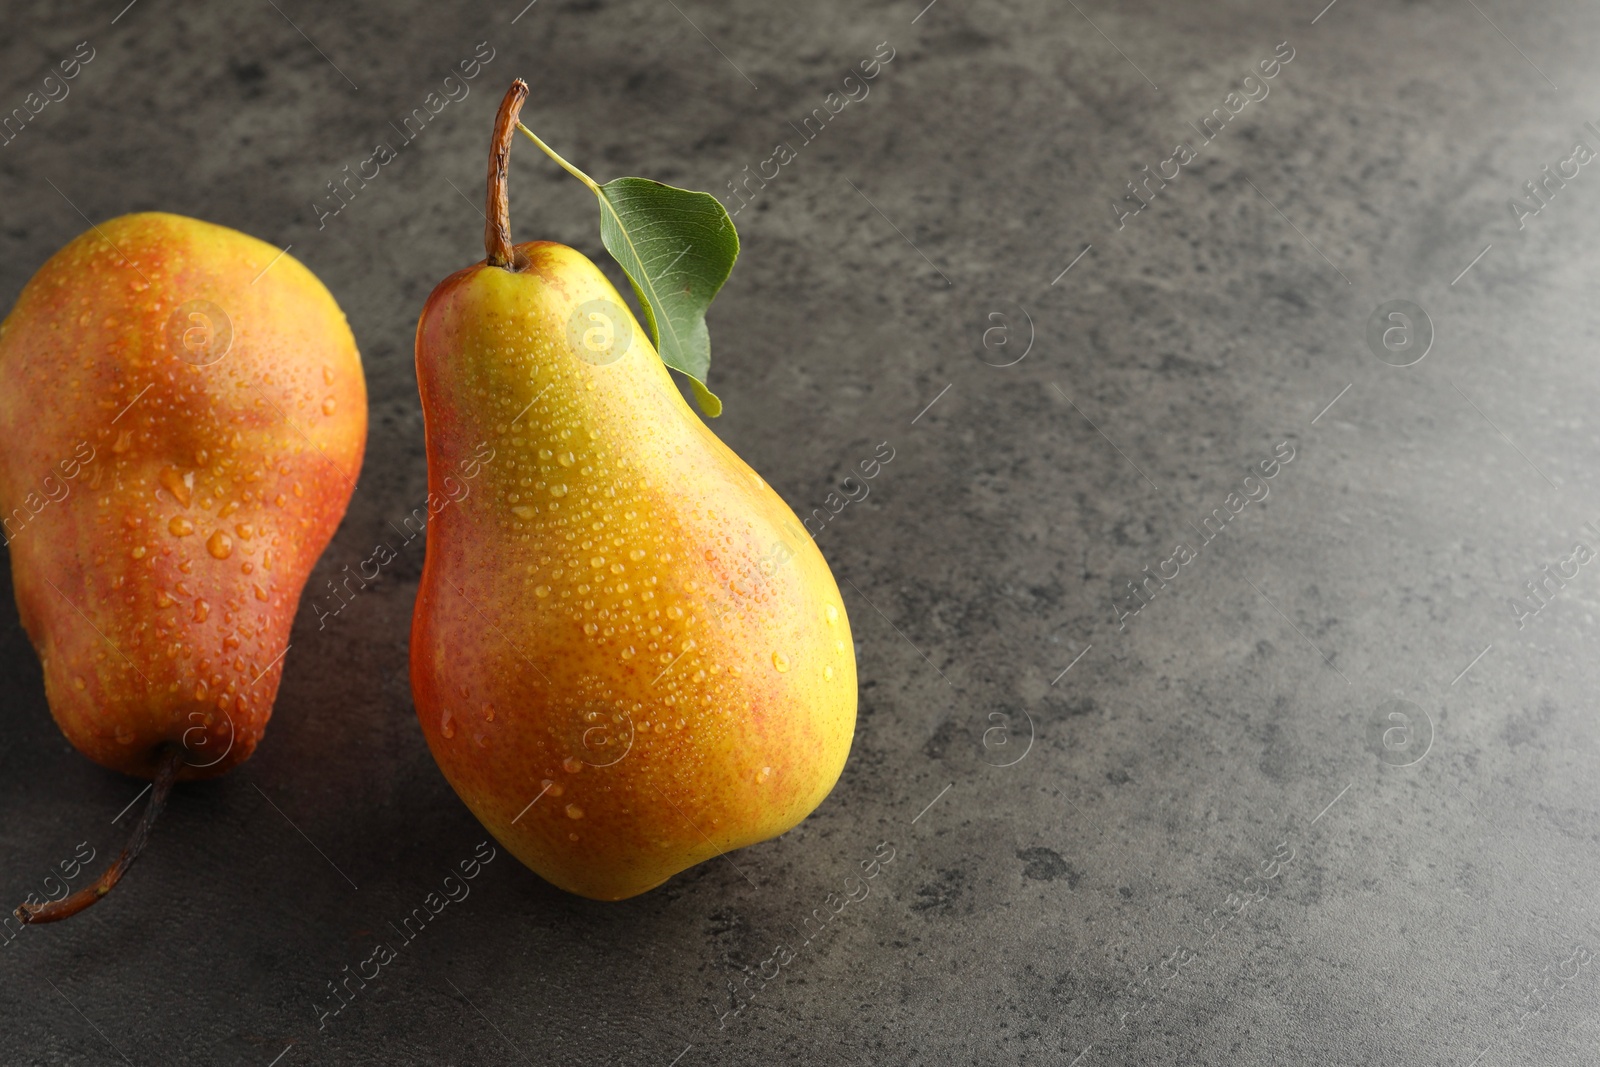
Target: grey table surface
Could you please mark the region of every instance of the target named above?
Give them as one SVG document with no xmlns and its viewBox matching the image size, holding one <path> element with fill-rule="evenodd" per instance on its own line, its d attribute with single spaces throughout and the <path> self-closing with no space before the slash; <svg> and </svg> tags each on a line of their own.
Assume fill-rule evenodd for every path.
<svg viewBox="0 0 1600 1067">
<path fill-rule="evenodd" d="M 895 456 L 816 536 L 843 589 L 859 644 L 860 714 L 851 759 L 833 794 L 801 827 L 616 905 L 571 898 L 502 857 L 348 1004 L 328 992 L 486 836 L 437 771 L 417 726 L 405 672 L 418 549 L 323 629 L 302 603 L 274 719 L 254 759 L 224 780 L 179 788 L 144 859 L 111 899 L 68 924 L 27 930 L 0 950 L 0 1061 L 9 1064 L 1189 1064 L 1576 1064 L 1596 1061 L 1600 788 L 1594 703 L 1600 576 L 1569 558 L 1600 545 L 1599 375 L 1599 181 L 1574 143 L 1600 150 L 1600 8 L 1574 0 L 1124 2 L 1004 0 L 710 4 L 700 0 L 519 0 L 481 4 L 8 0 L 0 14 L 0 109 L 17 108 L 82 41 L 94 55 L 75 80 L 0 150 L 0 304 L 90 219 L 162 208 L 230 225 L 287 247 L 324 280 L 348 313 L 369 374 L 372 434 L 358 493 L 312 584 L 356 561 L 427 493 L 411 338 L 421 303 L 441 277 L 482 257 L 479 194 L 493 106 L 514 74 L 531 81 L 530 123 L 586 170 L 718 191 L 789 144 L 794 154 L 737 214 L 744 254 L 711 315 L 720 435 L 804 515 L 886 441 Z M 16 621 L 7 570 L 0 609 L 0 894 L 9 908 L 84 844 L 105 858 L 120 845 L 138 786 L 75 753 L 50 720 L 36 659 Z M 590 194 L 522 144 L 511 167 L 515 236 L 560 239 L 602 260 Z M 482 73 L 335 216 L 315 205 L 484 41 Z M 862 98 L 841 104 L 853 67 L 890 54 Z M 844 897 L 862 860 L 892 851 L 863 900 Z M 1526 599 L 1547 565 L 1579 574 Z M 1373 317 L 1392 300 L 1420 306 L 1406 322 Z M 1128 581 L 1179 572 L 1134 602 Z M 1232 521 L 1209 540 L 1200 524 L 1217 509 Z"/>
</svg>

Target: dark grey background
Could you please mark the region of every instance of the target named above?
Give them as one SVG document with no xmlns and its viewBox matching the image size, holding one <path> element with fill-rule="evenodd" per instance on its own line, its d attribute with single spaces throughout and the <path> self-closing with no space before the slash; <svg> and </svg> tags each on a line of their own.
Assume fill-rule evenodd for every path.
<svg viewBox="0 0 1600 1067">
<path fill-rule="evenodd" d="M 885 40 L 896 58 L 737 218 L 745 251 L 711 316 L 720 435 L 805 515 L 884 440 L 896 458 L 818 537 L 843 589 L 858 639 L 862 705 L 851 762 L 827 803 L 798 829 L 622 904 L 595 904 L 554 891 L 504 853 L 353 1004 L 317 1028 L 326 990 L 485 836 L 433 765 L 414 718 L 404 669 L 418 549 L 323 630 L 303 604 L 273 720 L 257 756 L 225 780 L 179 788 L 140 867 L 106 904 L 0 949 L 0 1060 L 8 1064 L 1073 1064 L 1572 1064 L 1593 1062 L 1600 988 L 1596 915 L 1595 632 L 1600 576 L 1588 567 L 1521 631 L 1507 600 L 1600 522 L 1596 277 L 1600 172 L 1588 166 L 1520 231 L 1506 202 L 1600 120 L 1600 10 L 1580 0 L 1337 0 L 1220 2 L 965 0 L 777 4 L 587 0 L 458 4 L 218 3 L 9 1 L 0 15 L 0 110 L 15 107 L 84 39 L 97 58 L 0 156 L 0 304 L 90 219 L 159 208 L 228 224 L 284 246 L 320 275 L 348 313 L 369 373 L 372 436 L 358 494 L 311 584 L 356 561 L 427 493 L 411 346 L 416 314 L 436 281 L 483 256 L 478 204 L 493 108 L 512 75 L 530 80 L 529 125 L 599 179 L 631 173 L 723 193 Z M 9 908 L 85 840 L 109 858 L 139 787 L 73 752 L 52 723 L 6 580 L 0 603 L 0 894 Z M 1118 230 L 1110 202 L 1286 39 L 1296 57 L 1156 201 Z M 496 54 L 472 88 L 320 231 L 312 204 L 483 40 Z M 520 141 L 511 167 L 514 234 L 562 240 L 602 259 L 591 195 Z M 1296 458 L 1124 631 L 1111 604 L 1285 440 Z M 1400 298 L 1423 306 L 1438 334 L 1421 364 L 1385 366 L 1364 342 L 1373 309 Z M 803 948 L 794 932 L 884 840 L 896 859 Z M 1211 937 L 1252 873 L 1277 850 L 1295 854 L 1257 901 Z M 1393 698 L 1415 703 L 1414 732 L 1374 746 L 1368 721 Z M 760 973 L 780 941 L 800 950 L 769 984 Z"/>
</svg>

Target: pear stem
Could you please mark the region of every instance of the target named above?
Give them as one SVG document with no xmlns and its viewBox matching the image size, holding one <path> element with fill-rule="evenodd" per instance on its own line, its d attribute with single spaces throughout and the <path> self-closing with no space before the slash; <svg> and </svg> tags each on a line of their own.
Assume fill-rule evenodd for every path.
<svg viewBox="0 0 1600 1067">
<path fill-rule="evenodd" d="M 14 915 L 25 924 L 47 923 L 69 918 L 99 901 L 116 885 L 142 852 L 156 820 L 162 812 L 185 754 L 182 746 L 172 746 L 162 755 L 154 781 L 150 800 L 127 844 L 112 864 L 94 883 L 60 900 L 42 904 L 24 903 L 15 910 Z"/>
<path fill-rule="evenodd" d="M 515 128 L 530 139 L 553 160 L 588 187 L 597 196 L 601 195 L 601 190 L 597 183 L 586 174 L 568 162 L 528 128 L 518 121 Z"/>
<path fill-rule="evenodd" d="M 508 196 L 508 171 L 511 140 L 518 121 L 521 107 L 529 92 L 526 82 L 519 78 L 514 80 L 499 106 L 490 150 L 487 180 L 485 246 L 487 263 L 492 266 L 515 271 L 515 252 L 511 237 Z"/>
</svg>

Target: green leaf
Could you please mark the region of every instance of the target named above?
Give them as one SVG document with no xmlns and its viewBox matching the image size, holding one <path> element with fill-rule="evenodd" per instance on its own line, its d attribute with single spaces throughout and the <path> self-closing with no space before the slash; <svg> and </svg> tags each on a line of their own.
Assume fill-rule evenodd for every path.
<svg viewBox="0 0 1600 1067">
<path fill-rule="evenodd" d="M 732 270 L 739 251 L 739 238 L 723 205 L 709 193 L 688 191 L 643 178 L 623 177 L 595 187 L 600 200 L 602 242 L 627 275 L 642 308 L 647 328 L 664 363 L 690 377 L 697 403 L 709 418 L 721 413 L 721 401 L 705 386 L 711 355 L 705 313 Z"/>
</svg>

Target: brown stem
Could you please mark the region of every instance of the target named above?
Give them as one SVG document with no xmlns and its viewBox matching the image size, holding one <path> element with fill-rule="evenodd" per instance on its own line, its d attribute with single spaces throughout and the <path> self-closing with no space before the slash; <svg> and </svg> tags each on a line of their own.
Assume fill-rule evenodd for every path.
<svg viewBox="0 0 1600 1067">
<path fill-rule="evenodd" d="M 511 237 L 508 198 L 508 169 L 511 141 L 518 125 L 521 107 L 529 92 L 526 82 L 519 78 L 514 80 L 500 104 L 495 123 L 488 163 L 485 237 L 486 261 L 489 265 L 515 271 L 515 255 Z"/>
<path fill-rule="evenodd" d="M 154 824 L 164 807 L 185 754 L 182 746 L 173 746 L 162 755 L 147 806 L 126 845 L 113 863 L 96 882 L 60 900 L 42 904 L 24 903 L 15 910 L 14 915 L 25 924 L 47 923 L 66 919 L 96 903 L 114 887 L 142 852 Z"/>
</svg>

